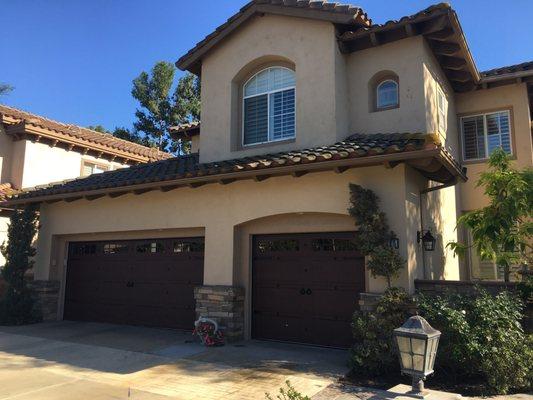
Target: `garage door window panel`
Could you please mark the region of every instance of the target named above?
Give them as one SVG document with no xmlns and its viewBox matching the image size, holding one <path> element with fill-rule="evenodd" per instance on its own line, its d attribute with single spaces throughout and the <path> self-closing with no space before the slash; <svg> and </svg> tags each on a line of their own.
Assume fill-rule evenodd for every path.
<svg viewBox="0 0 533 400">
<path fill-rule="evenodd" d="M 128 253 L 130 249 L 130 245 L 123 243 L 105 243 L 103 246 L 103 254 L 108 255 L 116 255 Z"/>
</svg>

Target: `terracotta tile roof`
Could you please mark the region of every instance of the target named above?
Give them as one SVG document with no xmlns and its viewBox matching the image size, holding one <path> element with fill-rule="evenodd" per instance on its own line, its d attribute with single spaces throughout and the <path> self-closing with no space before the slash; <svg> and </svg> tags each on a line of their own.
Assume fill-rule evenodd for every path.
<svg viewBox="0 0 533 400">
<path fill-rule="evenodd" d="M 200 134 L 201 121 L 192 121 L 192 122 L 181 124 L 170 128 L 170 131 L 173 136 L 177 138 L 189 138 L 196 135 Z"/>
<path fill-rule="evenodd" d="M 7 125 L 16 128 L 17 125 L 23 124 L 48 130 L 55 133 L 54 139 L 63 140 L 69 143 L 74 139 L 82 143 L 88 148 L 94 148 L 99 151 L 113 153 L 119 152 L 130 155 L 138 161 L 144 162 L 162 160 L 172 158 L 172 154 L 164 152 L 121 139 L 115 137 L 110 134 L 102 133 L 82 127 L 70 124 L 66 124 L 8 106 L 0 104 L 0 121 Z"/>
<path fill-rule="evenodd" d="M 400 25 L 406 25 L 410 23 L 417 22 L 432 17 L 437 14 L 442 14 L 443 12 L 447 12 L 452 9 L 449 3 L 440 3 L 438 4 L 432 5 L 427 8 L 409 16 L 404 16 L 397 20 L 390 20 L 381 24 L 373 24 L 367 27 L 361 27 L 355 30 L 345 32 L 339 36 L 341 40 L 346 40 L 365 35 L 371 32 L 377 32 L 390 29 L 391 28 L 396 28 Z"/>
<path fill-rule="evenodd" d="M 244 6 L 224 23 L 218 27 L 214 31 L 199 42 L 176 62 L 177 66 L 182 69 L 187 69 L 197 74 L 199 70 L 197 63 L 204 50 L 233 30 L 247 19 L 254 15 L 264 13 L 272 13 L 289 15 L 293 15 L 297 12 L 301 11 L 305 12 L 306 17 L 311 18 L 328 20 L 334 23 L 344 25 L 355 25 L 359 26 L 370 25 L 371 21 L 363 10 L 356 6 L 325 1 L 301 0 L 252 0 Z"/>
<path fill-rule="evenodd" d="M 533 61 L 528 61 L 530 62 L 526 62 L 518 64 L 507 66 L 492 69 L 481 72 L 482 77 L 486 77 L 499 76 L 521 72 L 530 71 L 533 75 Z"/>
<path fill-rule="evenodd" d="M 438 157 L 443 151 L 435 134 L 399 133 L 397 134 L 357 134 L 333 145 L 302 150 L 263 155 L 201 164 L 197 154 L 178 157 L 171 159 L 93 175 L 33 190 L 28 190 L 12 199 L 13 201 L 22 200 L 21 202 L 41 201 L 49 196 L 64 197 L 74 197 L 75 193 L 96 191 L 108 193 L 113 192 L 140 190 L 153 190 L 169 185 L 182 186 L 196 182 L 215 182 L 230 178 L 235 179 L 242 179 L 269 173 L 288 174 L 296 168 L 312 170 L 335 168 L 319 164 L 331 161 L 344 162 L 348 168 L 355 165 L 374 165 L 382 163 L 389 159 L 400 160 L 410 160 L 416 158 Z M 446 152 L 444 156 L 449 160 L 444 179 L 448 181 L 455 176 L 462 175 L 461 168 Z M 436 180 L 441 179 L 436 175 Z"/>
</svg>

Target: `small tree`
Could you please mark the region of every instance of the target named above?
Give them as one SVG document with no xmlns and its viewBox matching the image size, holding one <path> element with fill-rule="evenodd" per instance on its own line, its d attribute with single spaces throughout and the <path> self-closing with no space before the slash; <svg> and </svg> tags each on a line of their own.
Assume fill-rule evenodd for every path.
<svg viewBox="0 0 533 400">
<path fill-rule="evenodd" d="M 200 80 L 195 76 L 189 73 L 179 79 L 175 91 L 171 94 L 176 70 L 172 63 L 162 61 L 155 64 L 150 73 L 143 72 L 133 80 L 132 96 L 139 102 L 141 108 L 137 109 L 135 114 L 137 119 L 134 124 L 136 130 L 144 133 L 149 142 L 160 150 L 176 152 L 179 154 L 188 153 L 191 144 L 180 141 L 174 141 L 170 134 L 170 128 L 179 124 L 199 119 L 200 97 Z"/>
<path fill-rule="evenodd" d="M 488 162 L 489 170 L 482 173 L 476 186 L 484 188 L 485 195 L 489 198 L 489 205 L 483 208 L 466 213 L 458 219 L 458 226 L 463 226 L 470 230 L 472 237 L 472 246 L 478 253 L 482 260 L 490 260 L 503 268 L 505 281 L 509 281 L 510 269 L 511 265 L 522 265 L 528 268 L 531 261 L 533 224 L 532 223 L 533 199 L 533 171 L 530 167 L 520 171 L 511 167 L 510 158 L 503 149 L 499 148 L 492 153 Z M 468 246 L 464 243 L 452 242 L 448 244 L 456 254 L 463 255 Z"/>
<path fill-rule="evenodd" d="M 25 273 L 34 266 L 31 259 L 37 251 L 31 246 L 37 232 L 38 214 L 36 205 L 30 205 L 21 210 L 15 210 L 11 216 L 8 231 L 8 242 L 1 245 L 1 251 L 7 261 L 1 271 L 2 276 L 8 285 L 5 295 L 0 301 L 0 323 L 12 325 L 17 325 L 39 321 L 39 315 L 35 306 L 35 301 L 24 279 Z"/>
<path fill-rule="evenodd" d="M 358 234 L 356 238 L 356 244 L 361 253 L 366 256 L 370 256 L 368 267 L 373 277 L 381 276 L 387 280 L 388 287 L 390 288 L 392 279 L 397 277 L 401 269 L 405 267 L 405 262 L 396 249 L 390 248 L 389 243 L 391 238 L 396 236 L 394 232 L 390 230 L 385 214 L 379 210 L 379 197 L 372 191 L 355 184 L 350 184 L 350 204 L 349 213 L 356 221 L 358 228 Z"/>
</svg>

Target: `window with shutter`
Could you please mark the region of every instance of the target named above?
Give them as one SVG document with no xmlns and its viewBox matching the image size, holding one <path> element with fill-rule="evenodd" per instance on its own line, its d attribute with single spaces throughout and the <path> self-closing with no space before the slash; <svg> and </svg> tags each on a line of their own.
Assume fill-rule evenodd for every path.
<svg viewBox="0 0 533 400">
<path fill-rule="evenodd" d="M 95 173 L 101 173 L 109 170 L 109 167 L 102 165 L 90 162 L 83 161 L 82 167 L 81 176 L 85 177 Z"/>
<path fill-rule="evenodd" d="M 497 148 L 501 148 L 511 155 L 512 153 L 510 119 L 510 111 L 492 112 L 491 113 L 462 117 L 461 122 L 463 153 L 464 160 L 481 160 L 485 159 Z"/>
<path fill-rule="evenodd" d="M 446 97 L 439 87 L 437 90 L 437 97 L 438 117 L 438 121 L 439 129 L 441 133 L 445 133 L 447 128 L 447 123 L 448 103 Z"/>
<path fill-rule="evenodd" d="M 246 82 L 243 88 L 243 145 L 249 145 L 278 141 L 295 137 L 295 72 L 285 67 L 272 67 L 261 71 Z"/>
</svg>

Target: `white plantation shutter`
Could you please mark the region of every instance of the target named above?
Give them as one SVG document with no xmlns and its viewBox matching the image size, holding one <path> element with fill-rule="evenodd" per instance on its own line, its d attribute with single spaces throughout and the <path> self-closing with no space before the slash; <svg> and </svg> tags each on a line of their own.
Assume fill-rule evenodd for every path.
<svg viewBox="0 0 533 400">
<path fill-rule="evenodd" d="M 295 120 L 294 116 L 295 110 L 295 90 L 293 89 L 283 91 L 274 93 L 270 96 L 270 117 L 269 130 L 270 136 L 275 140 L 294 137 L 295 131 Z"/>
<path fill-rule="evenodd" d="M 438 117 L 438 121 L 439 127 L 442 133 L 445 133 L 447 128 L 448 103 L 446 97 L 442 91 L 442 90 L 438 89 L 437 92 Z"/>
<path fill-rule="evenodd" d="M 243 144 L 246 145 L 293 138 L 295 134 L 295 75 L 293 70 L 280 67 L 272 67 L 259 72 L 244 85 L 243 93 L 244 97 L 243 104 Z"/>
<path fill-rule="evenodd" d="M 88 176 L 92 174 L 93 166 L 92 164 L 84 163 L 82 169 L 82 176 Z"/>
<path fill-rule="evenodd" d="M 266 142 L 268 139 L 268 95 L 263 95 L 244 99 L 244 145 L 249 144 Z"/>
<path fill-rule="evenodd" d="M 484 127 L 483 116 L 463 118 L 463 133 L 464 153 L 465 159 L 480 159 L 486 157 L 484 139 Z"/>
<path fill-rule="evenodd" d="M 499 112 L 461 118 L 462 123 L 463 149 L 464 160 L 486 159 L 496 149 L 500 147 L 505 151 L 510 154 L 512 153 L 510 129 L 510 115 L 509 111 Z"/>
<path fill-rule="evenodd" d="M 509 120 L 507 112 L 499 112 L 486 115 L 487 139 L 489 156 L 496 148 L 501 147 L 510 154 L 511 150 L 510 143 Z"/>
</svg>

